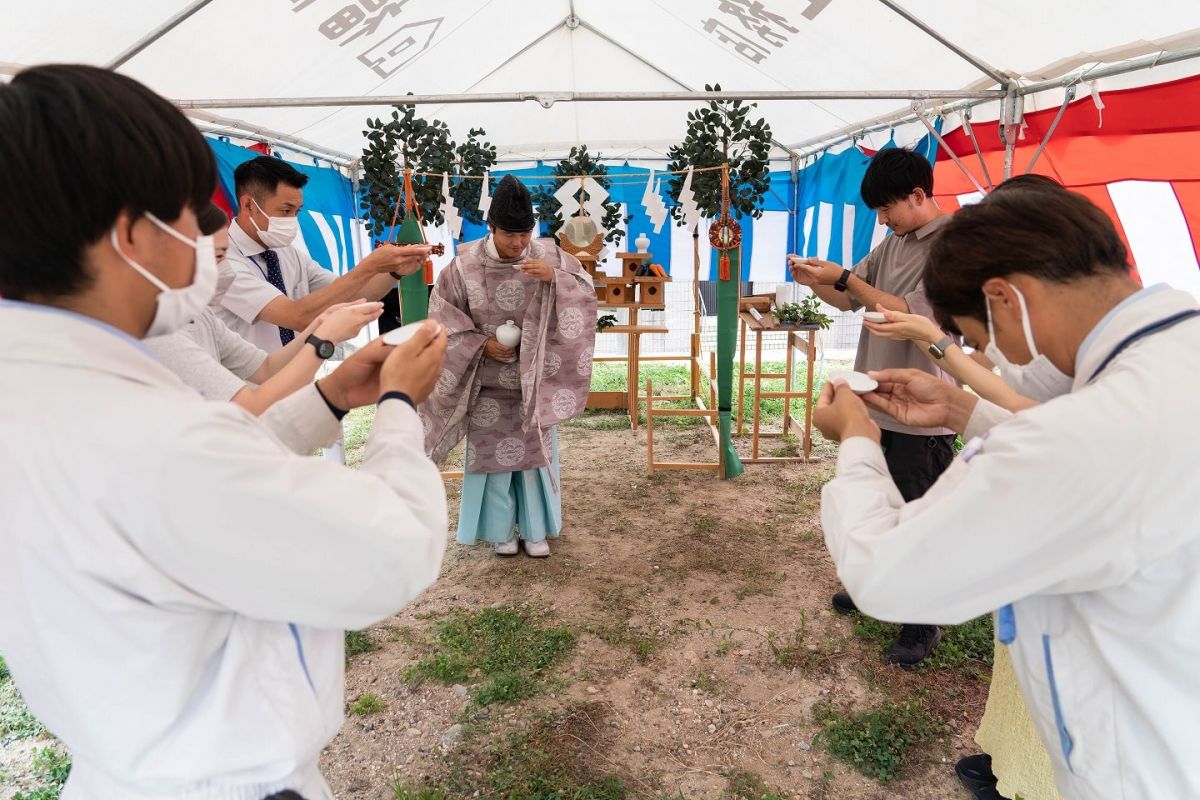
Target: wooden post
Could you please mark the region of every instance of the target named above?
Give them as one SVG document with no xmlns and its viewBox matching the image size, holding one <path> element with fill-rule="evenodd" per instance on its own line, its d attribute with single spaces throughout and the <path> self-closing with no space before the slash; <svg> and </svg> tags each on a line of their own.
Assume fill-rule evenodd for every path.
<svg viewBox="0 0 1200 800">
<path fill-rule="evenodd" d="M 816 331 L 808 331 L 808 338 L 807 367 L 806 388 L 809 395 L 807 401 L 808 405 L 805 410 L 805 429 L 803 451 L 803 458 L 807 461 L 810 456 L 812 444 L 812 409 L 814 404 L 812 395 L 814 378 L 813 373 L 815 365 L 815 345 Z"/>
<path fill-rule="evenodd" d="M 694 315 L 694 328 L 692 342 L 691 387 L 693 403 L 700 392 L 700 368 L 697 360 L 700 356 L 700 347 L 702 328 L 702 316 L 700 308 L 699 272 L 700 265 L 699 248 L 699 234 L 698 226 L 693 235 L 694 249 L 694 268 L 693 291 Z"/>
<path fill-rule="evenodd" d="M 784 391 L 789 394 L 793 389 L 793 368 L 794 356 L 792 344 L 792 336 L 790 332 L 786 337 L 785 348 L 786 352 L 785 371 L 785 382 Z M 784 398 L 783 421 L 782 431 L 785 436 L 788 435 L 791 421 L 790 406 L 791 398 Z"/>
<path fill-rule="evenodd" d="M 759 455 L 759 440 L 762 382 L 762 362 L 763 334 L 761 329 L 756 329 L 754 389 L 753 412 L 752 455 L 752 459 L 757 459 Z M 743 405 L 739 397 L 739 408 Z M 743 380 L 741 387 L 745 385 Z"/>
<path fill-rule="evenodd" d="M 631 405 L 630 409 L 632 430 L 637 430 L 638 422 L 639 404 L 637 394 L 637 388 L 639 377 L 640 337 L 640 332 L 633 332 L 630 339 L 631 347 L 629 366 L 629 376 L 631 391 Z"/>
<path fill-rule="evenodd" d="M 647 465 L 647 475 L 654 475 L 654 443 L 653 441 L 654 433 L 653 395 L 652 380 L 648 378 L 646 382 L 646 397 L 647 419 L 646 427 L 648 460 Z"/>
</svg>

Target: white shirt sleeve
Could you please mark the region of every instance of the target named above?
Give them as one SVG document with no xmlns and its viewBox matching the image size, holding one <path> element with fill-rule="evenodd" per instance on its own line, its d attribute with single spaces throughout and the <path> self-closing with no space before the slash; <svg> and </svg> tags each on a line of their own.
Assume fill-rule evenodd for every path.
<svg viewBox="0 0 1200 800">
<path fill-rule="evenodd" d="M 922 498 L 905 505 L 894 485 L 878 443 L 859 436 L 841 443 L 836 478 L 824 487 L 821 516 L 827 545 L 845 587 L 865 614 L 889 621 L 921 623 L 960 623 L 1032 594 L 1088 591 L 1120 583 L 1137 569 L 1146 552 L 1138 553 L 1136 517 L 1144 478 L 1135 472 L 1092 467 L 1112 462 L 1123 446 L 1100 430 L 1082 431 L 1086 410 L 1071 396 L 1022 412 L 958 458 Z"/>
<path fill-rule="evenodd" d="M 342 430 L 340 422 L 332 413 L 314 384 L 311 383 L 271 405 L 259 418 L 261 422 L 286 444 L 291 451 L 301 455 L 312 455 L 316 449 L 331 446 Z"/>
<path fill-rule="evenodd" d="M 983 398 L 979 398 L 963 432 L 963 441 L 969 441 L 981 435 L 996 426 L 1014 417 L 1014 413 Z"/>
<path fill-rule="evenodd" d="M 436 580 L 447 541 L 447 512 L 444 487 L 437 466 L 424 455 L 423 429 L 416 412 L 400 401 L 387 400 L 377 412 L 365 462 L 357 472 L 329 461 L 287 453 L 245 410 L 226 404 L 194 404 L 179 410 L 192 416 L 173 427 L 160 455 L 151 454 L 144 473 L 153 484 L 133 486 L 124 503 L 139 504 L 140 528 L 128 532 L 142 555 L 215 608 L 224 608 L 256 619 L 338 629 L 359 629 L 393 614 Z M 147 491 L 157 497 L 152 507 L 144 503 Z"/>
<path fill-rule="evenodd" d="M 273 300 L 284 295 L 266 280 L 261 271 L 252 263 L 230 255 L 228 262 L 235 272 L 234 280 L 221 298 L 221 305 L 237 317 L 248 323 L 255 323 L 261 310 Z"/>
<path fill-rule="evenodd" d="M 229 400 L 246 385 L 244 381 L 225 367 L 190 337 L 180 330 L 167 335 L 149 338 L 144 341 L 162 364 L 174 373 L 186 384 L 199 392 L 205 399 L 224 402 Z"/>
<path fill-rule="evenodd" d="M 221 365 L 243 380 L 249 380 L 268 357 L 267 353 L 232 331 L 220 319 L 213 315 L 210 321 L 220 356 Z"/>
<path fill-rule="evenodd" d="M 311 292 L 329 285 L 333 283 L 337 277 L 332 271 L 326 269 L 309 256 L 303 265 L 307 274 L 309 290 Z"/>
</svg>

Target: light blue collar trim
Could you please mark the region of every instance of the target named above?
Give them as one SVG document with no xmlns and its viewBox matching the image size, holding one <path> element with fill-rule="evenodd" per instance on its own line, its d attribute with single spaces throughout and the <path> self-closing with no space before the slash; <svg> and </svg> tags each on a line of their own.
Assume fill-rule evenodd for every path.
<svg viewBox="0 0 1200 800">
<path fill-rule="evenodd" d="M 153 360 L 157 361 L 154 353 L 139 340 L 119 329 L 100 320 L 65 309 L 52 306 L 0 298 L 0 308 L 8 306 L 23 310 L 51 314 L 55 314 L 74 319 L 104 331 L 123 340 Z"/>
<path fill-rule="evenodd" d="M 1159 283 L 1141 290 L 1131 295 L 1109 311 L 1089 333 L 1078 350 L 1075 361 L 1076 376 L 1080 375 L 1080 368 L 1083 363 L 1088 351 L 1105 328 L 1118 316 L 1130 307 L 1164 291 L 1171 290 L 1171 285 L 1164 283 Z"/>
</svg>

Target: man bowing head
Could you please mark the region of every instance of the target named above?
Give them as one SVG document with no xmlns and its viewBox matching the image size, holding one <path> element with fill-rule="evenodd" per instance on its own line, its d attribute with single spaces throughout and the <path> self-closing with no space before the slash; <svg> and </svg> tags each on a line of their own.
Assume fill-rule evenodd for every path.
<svg viewBox="0 0 1200 800">
<path fill-rule="evenodd" d="M 488 215 L 489 235 L 460 247 L 456 258 L 441 272 L 430 299 L 429 316 L 444 325 L 449 338 L 445 366 L 434 392 L 421 408 L 428 454 L 438 463 L 465 437 L 468 443 L 457 540 L 462 544 L 490 541 L 499 555 L 517 555 L 522 541 L 529 557 L 549 556 L 548 538 L 558 537 L 562 524 L 556 425 L 583 412 L 589 390 L 595 331 L 596 299 L 591 280 L 576 258 L 560 250 L 552 239 L 534 239 L 535 219 L 529 191 L 510 174 L 496 187 Z"/>
</svg>

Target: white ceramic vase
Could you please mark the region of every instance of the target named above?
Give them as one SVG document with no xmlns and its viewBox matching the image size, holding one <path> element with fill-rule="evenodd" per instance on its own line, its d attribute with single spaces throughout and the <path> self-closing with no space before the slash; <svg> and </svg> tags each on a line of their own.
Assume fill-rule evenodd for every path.
<svg viewBox="0 0 1200 800">
<path fill-rule="evenodd" d="M 635 240 L 634 243 L 636 248 L 636 252 L 641 253 L 647 253 L 651 241 L 645 233 L 641 233 Z"/>
<path fill-rule="evenodd" d="M 509 348 L 515 348 L 520 344 L 522 333 L 521 328 L 516 325 L 513 320 L 508 320 L 505 324 L 498 327 L 496 331 L 496 339 L 502 345 Z"/>
</svg>

